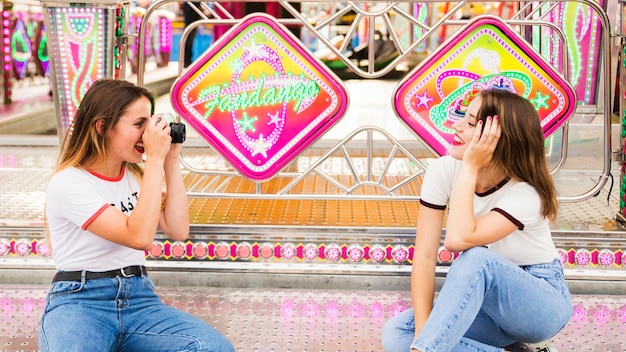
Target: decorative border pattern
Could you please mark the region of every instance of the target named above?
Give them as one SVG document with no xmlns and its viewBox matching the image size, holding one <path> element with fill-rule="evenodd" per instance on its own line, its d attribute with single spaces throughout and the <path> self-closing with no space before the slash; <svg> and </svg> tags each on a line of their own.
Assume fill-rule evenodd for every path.
<svg viewBox="0 0 626 352">
<path fill-rule="evenodd" d="M 198 261 L 248 261 L 321 263 L 352 264 L 376 264 L 411 265 L 414 245 L 366 243 L 368 244 L 328 242 L 324 243 L 226 241 L 184 241 L 155 240 L 150 250 L 146 252 L 146 257 L 151 260 L 160 261 L 177 261 L 181 260 Z M 605 269 L 626 267 L 624 263 L 626 256 L 622 248 L 614 250 L 605 248 L 572 248 L 566 249 L 558 248 L 561 261 L 567 267 L 589 268 L 596 267 Z M 0 238 L 0 258 L 7 256 L 30 257 L 49 257 L 52 253 L 50 248 L 43 240 L 23 238 Z M 455 260 L 458 254 L 441 247 L 438 253 L 438 264 L 449 265 Z"/>
</svg>

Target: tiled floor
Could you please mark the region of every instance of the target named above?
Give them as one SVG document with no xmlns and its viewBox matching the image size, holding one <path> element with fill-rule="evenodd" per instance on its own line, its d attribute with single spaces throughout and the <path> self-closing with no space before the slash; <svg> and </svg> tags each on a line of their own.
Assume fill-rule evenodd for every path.
<svg viewBox="0 0 626 352">
<path fill-rule="evenodd" d="M 409 292 L 374 291 L 275 289 L 187 288 L 159 288 L 158 290 L 164 302 L 201 318 L 229 337 L 238 351 L 273 351 L 278 352 L 303 351 L 381 351 L 380 332 L 382 325 L 387 319 L 410 306 Z M 575 315 L 563 331 L 548 342 L 533 347 L 549 345 L 561 351 L 617 352 L 626 351 L 626 304 L 621 296 L 589 296 L 575 295 Z M 26 352 L 37 351 L 38 322 L 44 303 L 47 286 L 20 286 L 8 285 L 0 289 L 0 352 Z"/>
</svg>

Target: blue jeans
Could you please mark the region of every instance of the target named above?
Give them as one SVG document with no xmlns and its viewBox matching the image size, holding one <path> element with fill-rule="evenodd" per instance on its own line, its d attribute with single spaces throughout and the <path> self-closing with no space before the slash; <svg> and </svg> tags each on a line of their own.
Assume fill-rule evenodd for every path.
<svg viewBox="0 0 626 352">
<path fill-rule="evenodd" d="M 234 351 L 234 347 L 228 339 L 215 329 L 200 319 L 189 314 L 162 303 L 155 292 L 153 283 L 147 276 L 141 277 L 137 276 L 128 278 L 120 277 L 84 280 L 84 274 L 82 282 L 74 281 L 59 281 L 53 283 L 47 297 L 47 302 L 40 326 L 39 347 L 41 352 L 106 351 L 131 351 L 135 352 L 162 351 Z"/>
<path fill-rule="evenodd" d="M 503 351 L 503 347 L 518 342 L 534 343 L 544 341 L 555 335 L 566 325 L 573 313 L 571 297 L 564 278 L 562 264 L 557 260 L 547 263 L 519 267 L 485 247 L 476 247 L 463 252 L 452 264 L 426 323 L 416 340 L 413 309 L 408 309 L 389 320 L 384 326 L 382 332 L 382 343 L 385 350 L 389 352 L 401 351 L 408 352 L 413 348 L 423 352 L 466 351 Z"/>
</svg>

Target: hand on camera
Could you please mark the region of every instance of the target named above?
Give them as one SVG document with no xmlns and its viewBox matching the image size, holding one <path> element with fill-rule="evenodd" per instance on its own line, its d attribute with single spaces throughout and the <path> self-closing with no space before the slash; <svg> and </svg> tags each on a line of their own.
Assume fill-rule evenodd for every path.
<svg viewBox="0 0 626 352">
<path fill-rule="evenodd" d="M 154 115 L 148 120 L 147 125 L 142 137 L 146 153 L 146 159 L 152 158 L 164 159 L 170 149 L 171 144 L 170 129 L 167 119 L 159 114 Z"/>
</svg>

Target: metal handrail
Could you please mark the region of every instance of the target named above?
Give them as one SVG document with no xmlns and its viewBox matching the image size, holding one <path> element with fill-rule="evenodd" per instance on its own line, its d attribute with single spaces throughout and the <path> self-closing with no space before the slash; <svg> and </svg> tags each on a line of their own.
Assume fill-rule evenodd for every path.
<svg viewBox="0 0 626 352">
<path fill-rule="evenodd" d="M 462 24 L 462 21 L 453 20 L 452 16 L 464 6 L 475 1 L 466 1 L 456 2 L 452 8 L 433 24 L 423 25 L 409 13 L 398 5 L 410 2 L 385 2 L 382 11 L 370 12 L 361 9 L 359 5 L 366 2 L 353 1 L 347 2 L 345 8 L 320 23 L 313 25 L 287 1 L 275 0 L 295 18 L 291 19 L 277 18 L 278 23 L 289 24 L 298 23 L 315 35 L 316 39 L 325 45 L 356 74 L 366 79 L 376 79 L 387 74 L 421 44 L 426 42 L 441 26 Z M 337 49 L 320 31 L 343 13 L 354 9 L 358 18 L 372 21 L 377 17 L 382 17 L 386 25 L 391 26 L 387 16 L 391 10 L 415 24 L 420 23 L 420 27 L 426 33 L 414 40 L 405 48 L 400 47 L 397 36 L 392 38 L 399 52 L 398 56 L 390 64 L 379 70 L 374 67 L 373 45 L 374 37 L 372 30 L 374 26 L 370 26 L 368 61 L 368 70 L 366 71 L 355 65 L 343 52 L 347 45 L 344 41 Z M 603 168 L 596 184 L 588 190 L 578 195 L 557 197 L 560 202 L 579 202 L 595 196 L 604 188 L 610 176 L 612 152 L 611 147 L 611 116 L 609 110 L 611 103 L 610 94 L 603 94 Z M 567 0 L 546 1 L 541 0 L 534 3 L 546 3 L 551 4 L 569 2 L 575 2 L 587 5 L 598 15 L 602 30 L 602 52 L 600 56 L 602 61 L 602 79 L 604 92 L 611 92 L 611 60 L 609 19 L 603 8 L 596 2 L 588 0 L 571 1 Z M 505 22 L 514 25 L 540 25 L 549 27 L 563 39 L 564 35 L 560 29 L 552 23 L 530 18 L 537 14 L 531 11 L 530 3 L 523 1 L 514 1 L 521 4 L 520 10 Z M 239 20 L 226 12 L 226 18 L 209 18 L 203 14 L 203 19 L 184 30 L 182 40 L 186 39 L 189 32 L 201 24 L 236 24 Z M 568 124 L 561 128 L 563 135 L 560 158 L 551 173 L 557 173 L 565 163 L 567 152 Z M 144 17 L 148 18 L 158 7 L 180 0 L 157 0 L 147 10 Z M 139 51 L 138 60 L 140 69 L 137 74 L 137 84 L 143 85 L 144 73 L 142 69 L 145 59 L 143 51 Z M 183 165 L 190 171 L 206 173 L 206 170 L 197 170 L 183 161 Z M 142 21 L 140 33 L 145 32 L 148 21 Z M 228 173 L 216 171 L 211 174 L 218 175 L 228 174 L 235 176 L 236 172 Z M 144 46 L 144 36 L 139 34 L 139 47 Z M 219 193 L 220 196 L 239 197 L 239 195 Z M 562 50 L 564 56 L 563 63 L 567 64 L 566 50 Z M 442 1 L 425 0 L 424 3 L 439 3 Z M 308 195 L 305 197 L 324 197 L 320 195 Z M 191 193 L 192 196 L 211 196 Z M 216 12 L 210 11 L 211 16 L 217 16 Z M 336 3 L 333 1 L 320 1 L 324 3 Z M 281 198 L 287 196 L 280 193 Z M 260 185 L 255 188 L 260 191 Z M 356 29 L 352 26 L 349 31 Z"/>
</svg>

